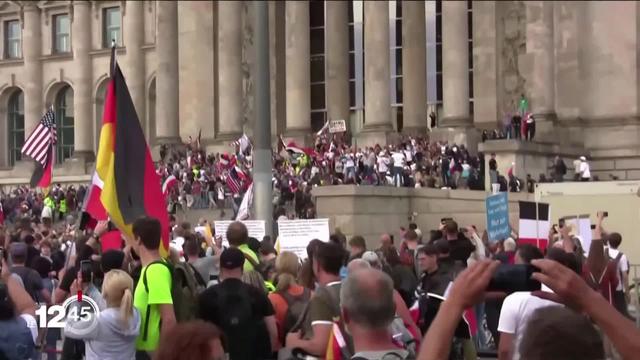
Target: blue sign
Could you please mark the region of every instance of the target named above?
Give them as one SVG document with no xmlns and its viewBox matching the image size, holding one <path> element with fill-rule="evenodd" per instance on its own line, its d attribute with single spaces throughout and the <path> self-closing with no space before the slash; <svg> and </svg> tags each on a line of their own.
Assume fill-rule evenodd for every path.
<svg viewBox="0 0 640 360">
<path fill-rule="evenodd" d="M 488 237 L 490 242 L 495 242 L 507 238 L 511 236 L 511 231 L 509 221 L 508 196 L 506 192 L 502 192 L 497 194 L 487 197 L 486 202 L 487 226 Z"/>
</svg>

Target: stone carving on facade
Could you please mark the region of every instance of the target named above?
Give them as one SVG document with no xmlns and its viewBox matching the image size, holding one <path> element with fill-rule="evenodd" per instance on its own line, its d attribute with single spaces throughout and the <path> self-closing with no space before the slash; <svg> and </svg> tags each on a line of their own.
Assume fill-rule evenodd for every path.
<svg viewBox="0 0 640 360">
<path fill-rule="evenodd" d="M 250 127 L 253 122 L 254 116 L 254 79 L 253 72 L 255 61 L 254 32 L 253 25 L 253 6 L 248 2 L 243 2 L 242 23 L 243 30 L 242 41 L 242 63 L 243 85 L 243 97 L 242 101 L 243 121 L 243 128 Z"/>
<path fill-rule="evenodd" d="M 510 113 L 514 112 L 517 108 L 520 95 L 525 93 L 525 78 L 519 68 L 519 57 L 526 54 L 526 9 L 523 1 L 516 1 L 503 3 L 506 8 L 502 19 L 503 35 L 504 33 L 502 48 L 502 94 L 503 92 L 501 108 L 503 112 Z"/>
</svg>

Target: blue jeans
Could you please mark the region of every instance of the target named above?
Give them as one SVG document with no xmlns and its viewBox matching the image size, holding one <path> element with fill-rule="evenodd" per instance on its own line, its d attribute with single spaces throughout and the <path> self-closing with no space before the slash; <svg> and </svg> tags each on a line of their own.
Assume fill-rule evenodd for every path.
<svg viewBox="0 0 640 360">
<path fill-rule="evenodd" d="M 403 185 L 402 176 L 403 171 L 403 167 L 399 167 L 395 166 L 392 169 L 393 181 L 393 185 L 397 187 L 401 187 Z"/>
</svg>

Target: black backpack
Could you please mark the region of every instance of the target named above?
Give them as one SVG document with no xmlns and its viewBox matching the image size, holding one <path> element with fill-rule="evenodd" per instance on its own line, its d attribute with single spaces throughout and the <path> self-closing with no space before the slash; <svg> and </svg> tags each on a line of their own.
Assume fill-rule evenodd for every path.
<svg viewBox="0 0 640 360">
<path fill-rule="evenodd" d="M 230 354 L 230 358 L 251 358 L 262 359 L 267 358 L 271 352 L 271 348 L 268 342 L 267 330 L 262 319 L 257 319 L 254 313 L 253 307 L 252 296 L 247 285 L 243 284 L 232 292 L 227 290 L 218 284 L 217 299 L 217 321 L 216 325 L 220 327 L 225 336 L 223 342 L 226 352 Z"/>
<path fill-rule="evenodd" d="M 311 297 L 311 291 L 304 287 L 303 293 L 297 296 L 293 296 L 287 291 L 277 292 L 286 302 L 288 306 L 283 325 L 283 333 L 286 334 L 295 330 L 294 328 L 306 311 Z"/>
<path fill-rule="evenodd" d="M 155 264 L 160 264 L 166 267 L 170 272 L 172 281 L 171 286 L 171 294 L 173 303 L 173 307 L 177 322 L 184 322 L 195 319 L 198 295 L 206 288 L 206 283 L 202 278 L 200 274 L 195 270 L 191 264 L 185 263 L 171 264 L 162 260 L 158 260 L 150 263 L 144 273 L 142 281 L 146 292 L 150 292 L 147 279 L 147 272 L 150 267 Z M 146 315 L 142 330 L 143 332 L 143 339 L 147 340 L 150 312 L 150 306 L 148 303 L 146 311 Z"/>
</svg>

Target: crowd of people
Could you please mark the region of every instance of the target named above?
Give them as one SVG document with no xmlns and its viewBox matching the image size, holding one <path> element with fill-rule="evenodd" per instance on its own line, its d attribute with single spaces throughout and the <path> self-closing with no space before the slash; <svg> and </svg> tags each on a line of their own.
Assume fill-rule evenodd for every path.
<svg viewBox="0 0 640 360">
<path fill-rule="evenodd" d="M 473 226 L 461 227 L 451 218 L 442 219 L 439 228 L 423 232 L 415 222 L 396 234 L 383 234 L 374 246 L 359 235 L 348 238 L 338 230 L 326 241 L 310 240 L 305 253 L 279 252 L 271 238 L 252 239 L 243 223 L 234 221 L 226 231 L 227 246 L 204 218 L 195 226 L 170 220 L 172 242 L 183 243 L 181 253 L 170 247 L 168 259 L 161 258 L 161 226 L 155 218 L 142 218 L 133 223 L 133 238 L 120 238 L 116 246 L 106 238 L 113 230 L 108 222 L 99 222 L 94 229 L 78 230 L 73 223 L 61 226 L 33 216 L 22 216 L 0 233 L 2 268 L 0 286 L 0 359 L 94 359 L 299 359 L 307 357 L 337 359 L 475 359 L 480 349 L 495 348 L 499 359 L 634 359 L 640 352 L 640 333 L 629 318 L 629 263 L 619 248 L 623 238 L 618 233 L 605 231 L 603 214 L 599 214 L 588 253 L 569 225 L 551 228 L 548 248 L 542 249 L 519 242 L 517 234 L 493 244 Z M 59 304 L 80 292 L 94 300 L 100 309 L 95 327 L 83 327 L 84 316 L 68 316 L 62 333 L 35 319 L 37 306 Z"/>
<path fill-rule="evenodd" d="M 431 142 L 424 138 L 404 137 L 396 144 L 361 147 L 348 146 L 340 137 L 318 137 L 313 148 L 298 147 L 294 142 L 286 146 L 281 140 L 281 145 L 273 155 L 274 204 L 281 206 L 287 203 L 295 203 L 296 215 L 301 218 L 310 217 L 314 205 L 304 196 L 314 186 L 347 184 L 368 185 L 384 185 L 400 187 L 458 188 L 479 190 L 484 188 L 482 154 L 472 156 L 464 145 L 449 144 L 445 142 Z M 250 186 L 252 164 L 251 147 L 247 139 L 246 148 L 237 141 L 235 154 L 206 154 L 195 141 L 190 139 L 183 151 L 165 151 L 158 165 L 158 174 L 164 179 L 172 176 L 178 180 L 170 192 L 171 208 L 211 208 L 220 207 L 230 202 L 235 214 L 239 208 L 243 192 Z"/>
</svg>

